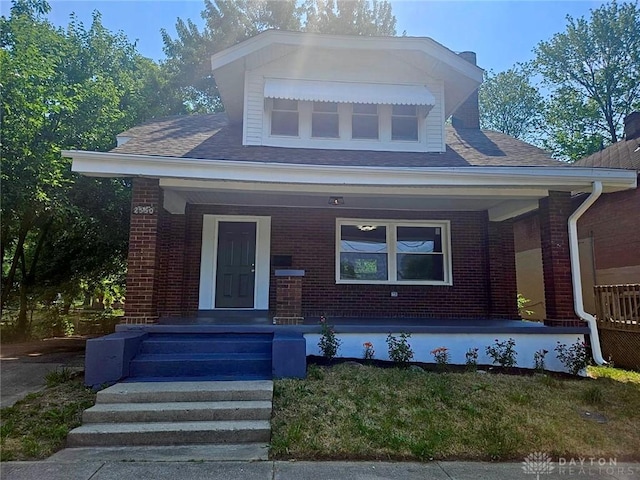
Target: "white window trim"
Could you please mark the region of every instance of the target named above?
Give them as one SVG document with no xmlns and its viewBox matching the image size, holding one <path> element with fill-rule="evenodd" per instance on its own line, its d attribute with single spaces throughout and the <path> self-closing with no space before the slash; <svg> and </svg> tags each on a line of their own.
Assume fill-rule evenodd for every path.
<svg viewBox="0 0 640 480">
<path fill-rule="evenodd" d="M 336 218 L 335 245 L 335 278 L 336 284 L 382 284 L 405 285 L 434 285 L 449 286 L 453 285 L 451 250 L 450 220 L 402 220 L 347 218 Z M 388 276 L 393 277 L 386 280 L 348 280 L 340 278 L 340 265 L 341 225 L 357 225 L 359 224 L 372 225 L 386 227 Z M 395 279 L 397 270 L 396 261 L 396 229 L 400 226 L 440 227 L 442 236 L 444 281 L 425 280 L 421 281 L 417 280 L 404 281 Z"/>
<path fill-rule="evenodd" d="M 271 217 L 263 216 L 208 215 L 203 215 L 203 221 L 199 297 L 199 310 L 228 310 L 215 307 L 218 236 L 218 226 L 220 222 L 256 222 L 256 253 L 254 295 L 254 307 L 242 310 L 267 310 L 269 306 L 270 245 L 271 233 Z"/>
</svg>

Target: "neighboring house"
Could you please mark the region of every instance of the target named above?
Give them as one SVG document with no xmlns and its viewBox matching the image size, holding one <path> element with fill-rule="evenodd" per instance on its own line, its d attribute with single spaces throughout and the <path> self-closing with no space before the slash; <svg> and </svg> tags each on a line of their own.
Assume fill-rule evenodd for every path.
<svg viewBox="0 0 640 480">
<path fill-rule="evenodd" d="M 582 288 L 585 309 L 592 314 L 597 314 L 597 304 L 593 286 L 640 284 L 640 189 L 603 194 L 596 202 L 579 220 L 578 227 Z M 530 300 L 527 309 L 534 312 L 529 318 L 543 320 L 546 316 L 542 271 L 541 250 L 538 211 L 524 215 L 515 222 L 515 238 L 518 279 L 518 291 Z M 603 150 L 574 163 L 574 168 L 622 168 L 640 174 L 640 112 L 634 112 L 625 118 L 624 139 Z M 640 329 L 637 343 L 630 345 L 627 334 L 625 350 L 640 350 Z M 616 363 L 636 367 L 640 366 L 640 354 L 635 362 L 620 359 Z M 576 194 L 572 202 L 574 210 L 584 201 L 584 195 Z M 614 357 L 615 353 L 609 344 L 605 349 Z"/>
<path fill-rule="evenodd" d="M 590 192 L 601 185 L 606 193 L 634 189 L 637 177 L 628 171 L 565 167 L 539 149 L 504 134 L 479 130 L 477 94 L 483 73 L 471 52 L 455 53 L 429 38 L 354 37 L 268 31 L 212 56 L 212 69 L 227 113 L 157 119 L 120 134 L 117 147 L 109 153 L 70 151 L 74 170 L 86 175 L 134 177 L 125 324 L 115 334 L 125 358 L 132 355 L 121 339 L 160 332 L 221 332 L 225 323 L 270 333 L 276 340 L 287 332 L 302 342 L 302 350 L 279 350 L 274 339 L 273 375 L 290 374 L 275 365 L 281 360 L 317 353 L 318 319 L 323 315 L 338 328 L 344 356 L 361 356 L 363 340 L 377 342 L 376 351 L 385 359 L 384 339 L 389 332 L 411 331 L 417 360 L 431 361 L 430 348 L 450 347 L 453 362 L 463 363 L 467 348 L 481 348 L 480 361 L 488 362 L 483 348 L 497 338 L 516 338 L 521 365 L 531 365 L 536 349 L 552 349 L 558 339 L 571 343 L 589 331 L 574 311 L 567 225 L 573 192 Z M 542 213 L 546 313 L 545 326 L 518 320 L 513 218 L 539 207 Z M 561 369 L 557 361 L 549 361 L 550 368 Z"/>
</svg>

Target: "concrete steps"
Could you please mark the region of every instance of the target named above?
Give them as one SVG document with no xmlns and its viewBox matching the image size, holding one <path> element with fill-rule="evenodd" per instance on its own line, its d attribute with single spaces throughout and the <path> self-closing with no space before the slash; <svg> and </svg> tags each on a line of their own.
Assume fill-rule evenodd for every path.
<svg viewBox="0 0 640 480">
<path fill-rule="evenodd" d="M 71 431 L 67 438 L 67 447 L 159 446 L 205 444 L 232 444 L 267 443 L 270 438 L 270 421 L 272 402 L 273 385 L 271 381 L 236 381 L 232 382 L 195 382 L 119 383 L 97 393 L 96 405 L 85 411 L 83 415 L 83 425 Z"/>
</svg>

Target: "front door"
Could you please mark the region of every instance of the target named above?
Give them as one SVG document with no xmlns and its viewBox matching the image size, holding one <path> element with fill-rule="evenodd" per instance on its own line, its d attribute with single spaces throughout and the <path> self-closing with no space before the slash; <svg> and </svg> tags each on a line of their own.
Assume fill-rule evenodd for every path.
<svg viewBox="0 0 640 480">
<path fill-rule="evenodd" d="M 256 222 L 219 222 L 218 230 L 217 264 L 216 277 L 215 308 L 254 308 L 255 267 L 256 259 Z"/>
</svg>

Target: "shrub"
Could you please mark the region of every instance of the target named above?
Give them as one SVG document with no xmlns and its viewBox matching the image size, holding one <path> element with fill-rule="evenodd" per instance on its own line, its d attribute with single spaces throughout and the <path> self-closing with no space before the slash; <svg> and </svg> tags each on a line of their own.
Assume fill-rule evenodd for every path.
<svg viewBox="0 0 640 480">
<path fill-rule="evenodd" d="M 543 373 L 545 369 L 545 357 L 548 352 L 547 350 L 542 349 L 537 351 L 534 354 L 534 358 L 535 370 L 540 371 L 538 372 Z"/>
<path fill-rule="evenodd" d="M 389 358 L 393 361 L 401 365 L 405 365 L 410 362 L 414 355 L 414 353 L 408 341 L 411 335 L 407 333 L 400 333 L 399 337 L 396 337 L 391 334 L 388 335 L 386 340 L 388 347 Z"/>
<path fill-rule="evenodd" d="M 449 362 L 449 355 L 448 348 L 444 347 L 438 347 L 430 352 L 433 356 L 436 363 L 439 367 L 445 367 Z"/>
<path fill-rule="evenodd" d="M 469 348 L 465 355 L 465 363 L 468 370 L 474 371 L 477 369 L 478 359 L 478 354 L 479 348 Z"/>
<path fill-rule="evenodd" d="M 371 360 L 373 359 L 375 355 L 375 351 L 372 343 L 370 342 L 364 342 L 363 345 L 364 349 L 363 354 L 363 358 L 366 360 Z"/>
<path fill-rule="evenodd" d="M 515 342 L 513 338 L 509 338 L 508 340 L 500 342 L 497 338 L 494 344 L 486 347 L 486 353 L 493 359 L 493 363 L 505 367 L 514 367 L 517 363 L 516 359 L 517 353 L 515 350 Z"/>
<path fill-rule="evenodd" d="M 320 321 L 321 329 L 321 336 L 318 345 L 323 356 L 329 359 L 335 358 L 342 342 L 338 339 L 332 326 L 327 324 L 325 317 L 321 317 Z"/>
<path fill-rule="evenodd" d="M 578 338 L 578 340 L 573 344 L 569 346 L 558 341 L 558 343 L 554 350 L 557 352 L 557 357 L 571 374 L 576 375 L 582 370 L 586 368 L 589 364 L 589 356 L 586 343 Z"/>
</svg>

